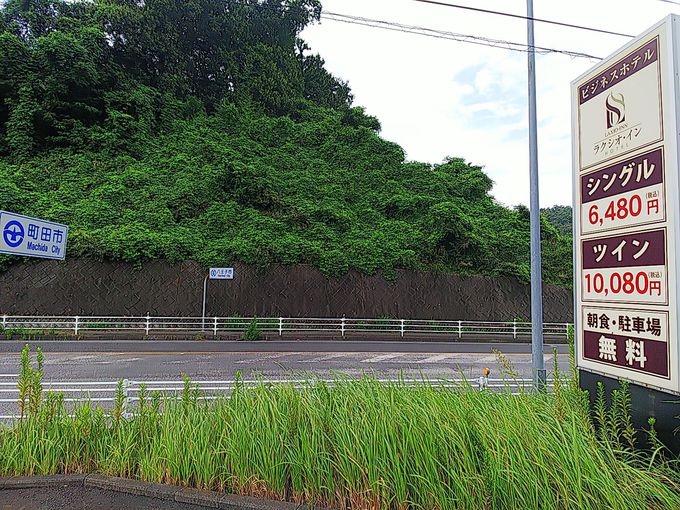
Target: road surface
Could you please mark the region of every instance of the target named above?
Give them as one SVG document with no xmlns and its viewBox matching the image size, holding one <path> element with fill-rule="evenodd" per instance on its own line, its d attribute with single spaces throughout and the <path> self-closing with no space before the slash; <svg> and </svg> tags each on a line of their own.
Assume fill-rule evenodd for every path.
<svg viewBox="0 0 680 510">
<path fill-rule="evenodd" d="M 466 378 L 477 382 L 485 366 L 491 369 L 491 378 L 510 380 L 502 369 L 502 364 L 496 355 L 490 352 L 472 353 L 454 352 L 246 352 L 199 353 L 171 352 L 164 353 L 131 352 L 47 352 L 45 358 L 43 382 L 71 382 L 50 387 L 62 391 L 66 398 L 105 398 L 101 404 L 106 410 L 110 407 L 115 384 L 110 384 L 122 379 L 139 382 L 168 381 L 181 381 L 182 374 L 186 374 L 194 381 L 232 381 L 239 373 L 243 379 L 297 379 L 313 377 L 331 378 L 341 376 L 359 377 L 367 375 L 388 379 L 396 378 L 437 380 Z M 18 414 L 16 382 L 20 361 L 19 353 L 0 353 L 0 418 Z M 531 377 L 531 354 L 511 352 L 503 355 L 504 362 L 510 364 L 518 379 Z M 558 354 L 558 364 L 561 371 L 568 371 L 568 354 Z M 553 354 L 546 354 L 546 368 L 551 369 L 553 362 Z M 79 382 L 97 382 L 97 385 L 73 384 Z M 425 350 L 429 344 L 424 344 L 421 350 Z M 516 350 L 510 345 L 508 351 Z"/>
<path fill-rule="evenodd" d="M 125 378 L 135 380 L 177 380 L 183 373 L 195 380 L 214 380 L 233 379 L 237 371 L 245 378 L 286 378 L 311 374 L 325 377 L 337 373 L 359 376 L 363 374 L 373 374 L 383 377 L 397 377 L 402 374 L 408 377 L 436 379 L 465 377 L 478 379 L 484 367 L 490 367 L 492 377 L 502 377 L 497 357 L 492 353 L 444 353 L 326 352 L 304 352 L 162 353 L 127 352 L 123 353 L 45 353 L 44 380 L 49 381 L 113 381 Z M 11 382 L 19 367 L 19 353 L 2 353 L 0 357 L 0 379 Z M 512 365 L 519 377 L 531 377 L 531 355 L 511 353 L 503 355 Z M 568 354 L 558 354 L 560 370 L 568 370 Z M 546 354 L 546 368 L 552 368 L 553 354 Z"/>
</svg>

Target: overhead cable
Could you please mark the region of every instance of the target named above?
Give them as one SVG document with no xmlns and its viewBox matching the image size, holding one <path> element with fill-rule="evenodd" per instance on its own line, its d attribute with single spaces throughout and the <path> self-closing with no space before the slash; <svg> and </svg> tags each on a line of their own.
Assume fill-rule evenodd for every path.
<svg viewBox="0 0 680 510">
<path fill-rule="evenodd" d="M 526 44 L 474 35 L 457 33 L 429 28 L 355 16 L 329 12 L 322 12 L 322 19 L 394 31 L 441 39 L 445 39 L 472 44 L 521 52 L 527 52 L 531 49 L 540 54 L 560 54 L 575 58 L 585 58 L 593 60 L 600 60 L 602 58 L 585 53 L 540 46 L 531 47 Z"/>
<path fill-rule="evenodd" d="M 542 23 L 583 30 L 617 36 L 631 38 L 635 37 L 633 35 L 617 32 L 562 22 L 557 21 L 531 17 L 499 11 L 442 2 L 434 0 L 412 0 L 416 2 L 424 3 L 471 11 L 508 17 L 525 20 L 531 20 Z"/>
</svg>

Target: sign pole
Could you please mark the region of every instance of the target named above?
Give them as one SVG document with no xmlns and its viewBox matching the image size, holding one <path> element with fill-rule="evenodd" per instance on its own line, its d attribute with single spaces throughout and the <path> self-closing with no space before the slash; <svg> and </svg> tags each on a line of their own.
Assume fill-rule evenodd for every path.
<svg viewBox="0 0 680 510">
<path fill-rule="evenodd" d="M 680 85 L 677 78 L 680 67 L 680 17 L 671 15 L 631 41 L 572 82 L 573 177 L 574 181 L 575 329 L 577 362 L 581 387 L 589 391 L 592 402 L 601 382 L 607 394 L 619 387 L 619 381 L 627 381 L 631 402 L 631 422 L 636 429 L 647 428 L 649 416 L 654 417 L 657 436 L 671 451 L 680 452 L 680 445 L 674 432 L 677 426 L 677 399 L 680 394 L 680 364 L 679 331 L 680 289 L 677 276 L 680 265 L 680 210 L 678 170 L 680 155 L 677 132 L 680 121 Z"/>
<path fill-rule="evenodd" d="M 202 331 L 205 331 L 205 325 L 206 307 L 207 285 L 208 280 L 210 275 L 208 274 L 204 277 L 203 290 L 202 312 Z"/>
<path fill-rule="evenodd" d="M 203 292 L 202 315 L 202 331 L 205 331 L 206 308 L 207 292 L 207 283 L 209 279 L 218 280 L 233 280 L 235 274 L 233 266 L 226 268 L 211 268 L 206 276 L 205 276 L 203 284 Z"/>
<path fill-rule="evenodd" d="M 543 329 L 542 284 L 541 243 L 539 190 L 538 167 L 536 90 L 533 10 L 533 0 L 527 0 L 528 70 L 528 95 L 529 127 L 530 169 L 530 223 L 531 245 L 531 308 L 532 330 L 532 361 L 533 383 L 535 391 L 545 389 L 546 375 L 544 364 Z"/>
</svg>

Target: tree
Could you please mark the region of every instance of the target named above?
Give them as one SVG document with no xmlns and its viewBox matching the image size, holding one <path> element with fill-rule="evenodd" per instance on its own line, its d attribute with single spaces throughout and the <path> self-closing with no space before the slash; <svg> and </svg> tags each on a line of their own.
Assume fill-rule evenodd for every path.
<svg viewBox="0 0 680 510">
<path fill-rule="evenodd" d="M 557 205 L 546 209 L 542 209 L 541 212 L 547 219 L 560 233 L 571 236 L 572 232 L 572 208 L 569 206 L 561 206 Z"/>
<path fill-rule="evenodd" d="M 380 121 L 352 104 L 350 85 L 328 72 L 324 61 L 299 38 L 304 27 L 318 20 L 322 9 L 318 0 L 81 0 L 70 1 L 10 0 L 0 10 L 0 208 L 70 224 L 69 250 L 72 255 L 124 260 L 136 264 L 159 258 L 173 262 L 193 258 L 208 266 L 237 260 L 258 265 L 308 263 L 334 276 L 350 269 L 393 276 L 397 269 L 424 269 L 529 278 L 529 223 L 525 208 L 509 209 L 497 203 L 491 194 L 493 183 L 481 167 L 455 156 L 435 165 L 405 161 L 404 149 L 379 137 Z M 545 278 L 556 283 L 571 284 L 570 238 L 544 223 Z"/>
</svg>

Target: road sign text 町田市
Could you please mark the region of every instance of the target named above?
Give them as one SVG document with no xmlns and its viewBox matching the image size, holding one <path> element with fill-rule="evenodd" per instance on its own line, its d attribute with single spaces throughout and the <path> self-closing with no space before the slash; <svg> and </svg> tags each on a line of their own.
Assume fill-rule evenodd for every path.
<svg viewBox="0 0 680 510">
<path fill-rule="evenodd" d="M 68 226 L 56 223 L 3 211 L 0 211 L 0 253 L 41 258 L 64 260 L 66 253 Z"/>
</svg>

